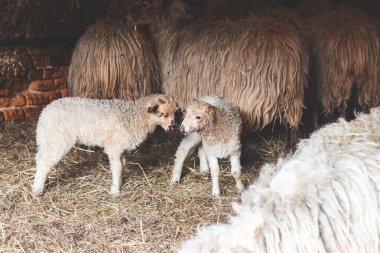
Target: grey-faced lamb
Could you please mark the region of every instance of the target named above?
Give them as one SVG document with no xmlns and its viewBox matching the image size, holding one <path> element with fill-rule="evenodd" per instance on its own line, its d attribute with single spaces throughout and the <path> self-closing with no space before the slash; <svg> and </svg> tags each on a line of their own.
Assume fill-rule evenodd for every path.
<svg viewBox="0 0 380 253">
<path fill-rule="evenodd" d="M 233 205 L 236 215 L 230 218 L 228 223 L 201 228 L 195 238 L 185 242 L 179 252 L 184 253 L 220 253 L 233 252 L 256 253 L 329 253 L 335 252 L 358 253 L 378 253 L 380 248 L 380 108 L 375 108 L 369 115 L 361 114 L 356 120 L 349 122 L 343 120 L 325 127 L 311 135 L 310 139 L 303 140 L 294 155 L 280 160 L 274 165 L 266 165 L 257 182 L 242 194 L 242 203 Z"/>
<path fill-rule="evenodd" d="M 104 147 L 104 152 L 108 155 L 112 176 L 112 184 L 110 190 L 111 195 L 116 195 L 120 193 L 122 167 L 121 158 L 123 151 L 133 151 L 145 140 L 147 136 L 155 130 L 158 125 L 168 131 L 174 126 L 174 117 L 177 106 L 173 99 L 166 96 L 157 94 L 141 98 L 133 102 L 115 99 L 116 100 L 100 100 L 74 97 L 70 97 L 57 100 L 48 105 L 41 114 L 37 126 L 37 138 L 38 151 L 36 157 L 36 173 L 32 189 L 35 194 L 41 194 L 49 172 L 76 143 L 92 146 Z"/>
<path fill-rule="evenodd" d="M 199 145 L 198 151 L 200 162 L 200 172 L 207 173 L 210 167 L 212 182 L 212 193 L 215 197 L 220 195 L 219 180 L 219 169 L 218 158 L 229 158 L 231 163 L 231 172 L 236 182 L 236 187 L 240 192 L 245 188 L 240 178 L 241 172 L 240 156 L 241 152 L 240 136 L 242 128 L 242 121 L 239 113 L 239 109 L 225 99 L 215 96 L 207 96 L 195 101 L 186 108 L 186 113 L 180 129 L 186 136 L 182 141 L 176 153 L 176 158 L 172 174 L 171 182 L 174 184 L 180 181 L 183 163 L 190 151 L 194 146 Z"/>
</svg>

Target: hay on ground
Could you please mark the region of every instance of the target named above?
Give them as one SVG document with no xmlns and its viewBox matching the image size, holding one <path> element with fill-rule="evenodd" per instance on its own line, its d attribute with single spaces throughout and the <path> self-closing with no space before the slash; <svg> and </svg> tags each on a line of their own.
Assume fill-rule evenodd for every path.
<svg viewBox="0 0 380 253">
<path fill-rule="evenodd" d="M 175 151 L 179 143 L 180 135 L 158 132 L 158 136 L 151 137 L 135 152 L 127 156 L 128 165 L 123 172 L 123 184 L 120 197 L 111 198 L 108 192 L 111 175 L 106 155 L 99 148 L 91 149 L 81 146 L 71 150 L 49 175 L 47 188 L 42 196 L 38 198 L 31 194 L 31 186 L 35 171 L 35 157 L 36 150 L 35 135 L 36 119 L 22 122 L 12 122 L 0 123 L 0 252 L 164 252 L 173 252 L 180 242 L 194 235 L 197 225 L 219 222 L 224 222 L 232 212 L 230 205 L 231 201 L 239 201 L 239 195 L 236 191 L 234 180 L 229 171 L 229 161 L 220 162 L 223 172 L 220 177 L 222 194 L 221 199 L 213 199 L 210 194 L 211 184 L 210 176 L 199 174 L 198 159 L 194 154 L 186 160 L 182 183 L 174 187 L 169 184 Z M 242 179 L 245 185 L 251 184 L 256 177 L 263 162 L 274 161 L 282 147 L 281 142 L 276 138 L 263 138 L 255 136 L 251 139 L 243 138 L 248 142 L 243 153 L 243 172 Z"/>
</svg>

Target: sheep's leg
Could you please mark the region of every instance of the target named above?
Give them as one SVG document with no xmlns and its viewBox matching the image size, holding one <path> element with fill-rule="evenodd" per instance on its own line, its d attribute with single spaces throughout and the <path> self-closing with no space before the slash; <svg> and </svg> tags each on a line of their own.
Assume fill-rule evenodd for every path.
<svg viewBox="0 0 380 253">
<path fill-rule="evenodd" d="M 286 148 L 285 152 L 287 153 L 291 153 L 294 149 L 296 146 L 297 141 L 298 137 L 298 129 L 287 125 L 286 127 L 287 139 L 286 144 Z"/>
<path fill-rule="evenodd" d="M 196 133 L 192 133 L 188 135 L 181 141 L 181 142 L 175 154 L 176 158 L 174 163 L 174 167 L 172 172 L 171 181 L 172 184 L 175 184 L 179 182 L 181 176 L 183 164 L 191 149 L 201 141 L 201 140 L 200 136 Z"/>
<path fill-rule="evenodd" d="M 312 126 L 313 130 L 317 130 L 315 129 L 319 128 L 319 111 L 318 111 L 316 102 L 314 102 L 316 101 L 312 102 L 311 115 L 312 113 Z"/>
<path fill-rule="evenodd" d="M 112 175 L 112 184 L 110 190 L 110 194 L 114 196 L 120 195 L 119 194 L 122 181 L 122 164 L 121 159 L 122 151 L 118 150 L 105 150 L 105 151 L 109 158 L 110 163 L 110 167 Z"/>
<path fill-rule="evenodd" d="M 240 152 L 239 154 L 235 154 L 230 157 L 231 167 L 231 172 L 236 182 L 236 187 L 239 192 L 240 192 L 245 189 L 241 179 L 241 171 L 240 156 Z"/>
<path fill-rule="evenodd" d="M 56 149 L 48 153 L 45 151 L 39 150 L 36 156 L 36 172 L 34 180 L 32 187 L 32 192 L 38 195 L 42 194 L 48 174 L 53 167 L 58 163 L 69 149 L 70 148 L 65 148 L 67 149 L 60 149 L 58 150 Z M 48 149 L 43 149 L 46 150 Z"/>
<path fill-rule="evenodd" d="M 206 153 L 202 145 L 200 145 L 198 150 L 198 154 L 200 162 L 200 171 L 203 175 L 203 173 L 207 173 L 209 172 L 209 168 L 208 166 Z"/>
<path fill-rule="evenodd" d="M 214 156 L 208 155 L 210 156 L 207 156 L 210 168 L 212 181 L 212 195 L 216 197 L 220 195 L 219 180 L 219 170 L 218 158 Z"/>
</svg>

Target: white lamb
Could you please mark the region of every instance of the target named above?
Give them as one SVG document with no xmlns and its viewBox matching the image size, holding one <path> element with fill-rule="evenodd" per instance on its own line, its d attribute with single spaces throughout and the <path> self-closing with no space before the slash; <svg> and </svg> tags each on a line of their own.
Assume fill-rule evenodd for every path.
<svg viewBox="0 0 380 253">
<path fill-rule="evenodd" d="M 101 100 L 73 97 L 63 98 L 55 101 L 48 105 L 43 111 L 40 116 L 37 127 L 37 139 L 38 151 L 36 157 L 36 173 L 32 189 L 33 193 L 40 194 L 43 192 L 45 182 L 49 172 L 76 143 L 80 143 L 86 145 L 104 147 L 104 152 L 108 155 L 112 174 L 112 185 L 109 192 L 114 196 L 120 193 L 122 165 L 121 160 L 122 151 L 134 151 L 158 125 L 168 131 L 173 127 L 175 114 L 177 106 L 173 99 L 166 96 L 157 94 L 145 97 L 133 102 L 115 99 L 116 100 Z"/>
<path fill-rule="evenodd" d="M 212 193 L 215 197 L 220 195 L 219 180 L 219 169 L 218 158 L 229 158 L 231 163 L 231 172 L 236 182 L 236 186 L 239 191 L 243 190 L 244 186 L 240 178 L 241 172 L 240 158 L 241 150 L 240 136 L 242 128 L 242 122 L 238 108 L 225 99 L 215 96 L 207 96 L 202 98 L 198 101 L 194 100 L 192 104 L 187 107 L 185 117 L 180 128 L 182 133 L 187 135 L 182 141 L 176 153 L 176 158 L 172 174 L 171 182 L 174 184 L 180 181 L 183 163 L 190 151 L 195 145 L 199 145 L 198 153 L 200 161 L 200 172 L 207 173 L 211 168 L 212 186 Z"/>
<path fill-rule="evenodd" d="M 185 242 L 179 252 L 184 253 L 225 253 L 229 252 L 260 253 L 376 253 L 380 252 L 380 108 L 376 108 L 368 115 L 362 114 L 356 120 L 349 122 L 342 120 L 317 131 L 308 139 L 302 141 L 294 155 L 278 161 L 277 165 L 266 165 L 258 181 L 242 194 L 242 204 L 234 204 L 235 216 L 226 224 L 221 224 L 199 229 L 197 236 L 193 239 Z"/>
</svg>

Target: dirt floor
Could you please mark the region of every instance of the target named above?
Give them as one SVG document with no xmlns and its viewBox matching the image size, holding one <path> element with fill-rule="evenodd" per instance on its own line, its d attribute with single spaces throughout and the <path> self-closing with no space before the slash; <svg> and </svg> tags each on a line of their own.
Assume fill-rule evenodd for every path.
<svg viewBox="0 0 380 253">
<path fill-rule="evenodd" d="M 176 133 L 168 134 L 160 131 L 150 138 L 135 152 L 127 156 L 128 164 L 123 172 L 123 184 L 120 197 L 110 198 L 109 189 L 112 180 L 107 158 L 101 149 L 79 146 L 71 150 L 49 175 L 48 184 L 42 197 L 35 197 L 31 192 L 31 185 L 34 177 L 36 145 L 35 138 L 36 118 L 21 122 L 0 122 L 0 252 L 174 252 L 182 241 L 194 235 L 197 226 L 224 221 L 232 214 L 231 202 L 239 200 L 240 194 L 236 192 L 234 180 L 229 171 L 229 161 L 221 161 L 222 173 L 220 177 L 222 195 L 219 199 L 211 197 L 211 182 L 210 175 L 200 175 L 199 170 L 198 159 L 195 153 L 186 160 L 182 183 L 173 187 L 169 183 L 175 152 L 182 135 Z M 244 138 L 245 146 L 242 159 L 244 168 L 242 177 L 245 185 L 251 184 L 257 177 L 263 163 L 274 161 L 283 150 L 283 146 L 279 138 L 270 133 L 263 135 L 257 134 Z"/>
</svg>

